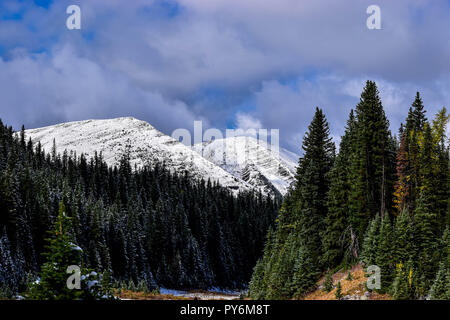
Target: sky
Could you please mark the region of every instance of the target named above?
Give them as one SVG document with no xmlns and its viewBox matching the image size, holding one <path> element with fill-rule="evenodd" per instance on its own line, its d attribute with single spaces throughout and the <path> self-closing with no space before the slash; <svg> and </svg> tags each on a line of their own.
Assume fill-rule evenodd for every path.
<svg viewBox="0 0 450 320">
<path fill-rule="evenodd" d="M 357 104 L 366 80 L 375 80 L 394 135 L 405 118 L 417 90 L 422 94 L 429 119 L 441 108 L 450 106 L 450 0 L 347 0 L 317 0 L 311 1 L 289 0 L 145 0 L 0 0 L 0 119 L 18 130 L 23 123 L 28 129 L 69 121 L 132 116 L 148 122 L 169 136 L 177 128 L 193 129 L 194 120 L 203 120 L 203 128 L 252 128 L 279 129 L 281 146 L 300 154 L 301 141 L 317 106 L 323 109 L 330 124 L 331 134 L 337 143 L 343 133 L 348 114 Z M 366 27 L 367 7 L 373 4 L 379 5 L 381 14 L 381 30 L 371 30 Z M 81 8 L 81 30 L 68 30 L 66 7 L 74 4 Z"/>
</svg>

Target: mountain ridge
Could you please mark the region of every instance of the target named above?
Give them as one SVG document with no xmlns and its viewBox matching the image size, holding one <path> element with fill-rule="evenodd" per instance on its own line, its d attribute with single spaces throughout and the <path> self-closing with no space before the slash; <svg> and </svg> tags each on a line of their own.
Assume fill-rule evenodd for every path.
<svg viewBox="0 0 450 320">
<path fill-rule="evenodd" d="M 104 160 L 108 165 L 113 166 L 118 164 L 121 157 L 128 151 L 130 158 L 130 164 L 139 168 L 156 162 L 165 163 L 169 170 L 179 173 L 187 172 L 194 178 L 214 181 L 234 192 L 261 190 L 264 195 L 284 195 L 293 177 L 294 163 L 285 159 L 277 161 L 272 151 L 264 149 L 268 147 L 251 140 L 249 149 L 256 152 L 251 153 L 247 163 L 242 166 L 224 166 L 219 163 L 216 158 L 210 156 L 213 152 L 213 147 L 219 146 L 217 141 L 205 143 L 203 155 L 195 151 L 193 147 L 189 147 L 158 130 L 149 123 L 132 117 L 121 117 L 110 119 L 92 119 L 68 122 L 32 129 L 25 130 L 25 136 L 35 142 L 40 141 L 42 148 L 49 153 L 52 149 L 55 140 L 56 152 L 62 154 L 65 150 L 79 155 L 83 153 L 87 158 L 93 157 L 95 152 L 101 153 Z M 236 137 L 229 140 L 234 143 L 238 154 L 249 151 L 242 142 L 244 137 Z M 229 152 L 227 156 L 234 161 L 236 153 Z M 267 161 L 273 167 L 265 167 L 260 159 Z M 277 164 L 281 168 L 277 177 Z"/>
<path fill-rule="evenodd" d="M 296 163 L 292 160 L 296 155 L 286 149 L 280 148 L 272 150 L 272 146 L 266 142 L 249 136 L 235 136 L 202 143 L 202 156 L 208 160 L 223 168 L 226 171 L 268 193 L 277 192 L 284 196 L 295 179 Z M 192 148 L 199 150 L 199 146 L 196 145 Z"/>
</svg>

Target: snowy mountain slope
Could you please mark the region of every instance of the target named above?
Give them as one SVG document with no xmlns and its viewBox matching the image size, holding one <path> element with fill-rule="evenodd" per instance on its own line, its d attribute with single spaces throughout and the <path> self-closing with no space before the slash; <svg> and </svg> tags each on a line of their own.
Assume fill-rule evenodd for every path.
<svg viewBox="0 0 450 320">
<path fill-rule="evenodd" d="M 35 142 L 39 141 L 46 152 L 51 152 L 54 138 L 57 152 L 62 154 L 64 150 L 75 151 L 77 155 L 85 154 L 88 158 L 94 156 L 95 151 L 102 152 L 103 157 L 108 165 L 116 165 L 127 148 L 130 152 L 131 165 L 140 167 L 146 164 L 150 164 L 156 161 L 164 162 L 169 169 L 179 173 L 186 171 L 194 178 L 216 181 L 223 186 L 227 187 L 234 191 L 241 191 L 254 189 L 251 185 L 230 174 L 218 166 L 205 159 L 191 149 L 169 136 L 162 133 L 146 122 L 131 117 L 105 120 L 90 120 L 64 123 L 25 131 L 26 137 L 30 137 Z"/>
<path fill-rule="evenodd" d="M 203 157 L 219 166 L 236 177 L 242 179 L 250 184 L 262 189 L 267 193 L 277 191 L 284 196 L 294 179 L 298 159 L 298 155 L 282 148 L 280 148 L 278 153 L 270 149 L 270 146 L 265 142 L 252 137 L 239 136 L 237 137 L 229 137 L 222 139 L 217 139 L 211 142 L 203 143 L 203 152 L 198 145 L 194 146 L 194 150 L 202 153 Z"/>
</svg>

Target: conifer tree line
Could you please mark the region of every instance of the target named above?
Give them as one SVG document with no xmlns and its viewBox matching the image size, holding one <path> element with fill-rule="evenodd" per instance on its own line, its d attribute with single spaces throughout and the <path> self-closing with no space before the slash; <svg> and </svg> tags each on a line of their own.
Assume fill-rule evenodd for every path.
<svg viewBox="0 0 450 320">
<path fill-rule="evenodd" d="M 65 151 L 62 155 L 56 153 L 56 148 L 46 154 L 39 143 L 35 145 L 25 138 L 24 127 L 20 133 L 15 133 L 0 121 L 0 291 L 15 294 L 26 290 L 29 283 L 48 268 L 48 258 L 43 254 L 55 240 L 46 240 L 63 206 L 64 215 L 71 219 L 70 227 L 67 231 L 67 239 L 72 239 L 74 246 L 81 249 L 81 267 L 101 273 L 107 271 L 113 280 L 144 284 L 149 290 L 161 286 L 171 288 L 208 288 L 212 286 L 227 288 L 241 288 L 248 284 L 253 268 L 263 249 L 267 230 L 274 220 L 279 207 L 278 200 L 248 192 L 235 195 L 228 190 L 210 181 L 195 180 L 188 175 L 171 173 L 162 163 L 154 163 L 138 169 L 130 166 L 129 154 L 125 153 L 116 167 L 108 167 L 99 153 L 89 160 L 84 156 Z M 56 242 L 62 251 L 68 247 Z"/>
<path fill-rule="evenodd" d="M 445 131 L 450 117 L 444 107 L 429 121 L 420 94 L 416 95 L 405 122 L 396 136 L 392 136 L 375 81 L 367 81 L 356 108 L 351 110 L 337 155 L 330 135 L 329 126 L 322 109 L 317 109 L 303 141 L 303 155 L 300 159 L 295 184 L 283 201 L 274 228 L 269 231 L 263 257 L 256 263 L 249 288 L 249 295 L 256 299 L 279 299 L 300 298 L 314 288 L 320 276 L 331 270 L 339 270 L 361 262 L 362 266 L 377 265 L 381 270 L 381 292 L 390 294 L 397 299 L 450 299 L 450 219 L 449 142 Z"/>
</svg>

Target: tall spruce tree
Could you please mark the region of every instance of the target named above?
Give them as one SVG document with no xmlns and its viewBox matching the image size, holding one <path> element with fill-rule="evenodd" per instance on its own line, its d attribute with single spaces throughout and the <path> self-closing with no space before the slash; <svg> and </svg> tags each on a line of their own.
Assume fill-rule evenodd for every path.
<svg viewBox="0 0 450 320">
<path fill-rule="evenodd" d="M 425 115 L 426 111 L 424 107 L 423 102 L 418 91 L 416 94 L 415 99 L 412 105 L 412 116 L 414 123 L 414 129 L 417 131 L 422 131 L 424 128 L 424 126 L 427 121 L 427 119 Z"/>
<path fill-rule="evenodd" d="M 372 80 L 367 82 L 355 111 L 356 115 L 356 138 L 354 144 L 354 153 L 351 166 L 351 190 L 349 198 L 349 217 L 352 228 L 358 240 L 361 241 L 369 221 L 379 212 L 382 216 L 391 206 L 393 181 L 392 176 L 394 164 L 392 162 L 393 145 L 394 145 L 389 129 L 389 123 L 385 115 L 376 84 Z"/>
<path fill-rule="evenodd" d="M 296 189 L 294 192 L 298 207 L 298 223 L 299 236 L 303 245 L 306 249 L 311 257 L 313 264 L 319 267 L 320 263 L 319 259 L 322 253 L 322 242 L 320 236 L 325 229 L 325 218 L 328 212 L 327 199 L 330 184 L 329 179 L 329 171 L 331 170 L 335 156 L 335 147 L 330 136 L 329 126 L 322 110 L 316 107 L 316 112 L 304 138 L 302 148 L 305 154 L 300 159 L 296 179 Z"/>
<path fill-rule="evenodd" d="M 446 108 L 442 108 L 436 115 L 432 123 L 432 135 L 435 158 L 433 162 L 434 179 L 432 184 L 434 191 L 434 209 L 436 212 L 438 220 L 438 227 L 442 233 L 450 224 L 450 172 L 449 168 L 450 158 L 450 149 L 448 143 L 448 138 L 446 134 L 447 126 L 450 119 L 450 114 L 448 114 Z"/>
<path fill-rule="evenodd" d="M 267 242 L 262 266 L 258 266 L 258 272 L 264 271 L 265 292 L 259 295 L 257 290 L 251 290 L 252 297 L 263 297 L 269 299 L 283 299 L 301 296 L 316 283 L 321 271 L 322 242 L 321 235 L 325 228 L 324 222 L 327 212 L 327 196 L 329 189 L 329 173 L 335 157 L 335 147 L 329 136 L 329 127 L 322 110 L 317 107 L 314 117 L 304 138 L 302 147 L 305 153 L 300 159 L 296 179 L 295 188 L 286 197 L 281 208 L 277 221 L 277 227 L 273 235 L 273 239 Z M 259 283 L 259 274 L 254 274 L 255 283 Z"/>
<path fill-rule="evenodd" d="M 355 129 L 356 123 L 353 110 L 351 110 L 344 135 L 341 140 L 339 153 L 329 174 L 330 184 L 330 188 L 327 197 L 328 212 L 325 218 L 325 229 L 322 235 L 323 252 L 322 261 L 325 266 L 329 268 L 334 267 L 340 263 L 344 257 L 345 252 L 350 253 L 346 256 L 352 261 L 352 257 L 351 239 L 349 234 L 348 213 L 348 195 L 350 191 L 350 183 L 349 170 L 351 161 L 352 149 L 355 136 Z"/>
<path fill-rule="evenodd" d="M 408 178 L 406 191 L 409 197 L 407 200 L 407 209 L 411 214 L 415 208 L 415 202 L 419 196 L 420 192 L 419 187 L 421 183 L 419 172 L 419 153 L 420 151 L 419 140 L 423 132 L 424 127 L 427 120 L 425 114 L 426 112 L 419 92 L 418 91 L 407 116 L 405 128 L 405 148 L 407 155 L 406 171 Z"/>
</svg>

